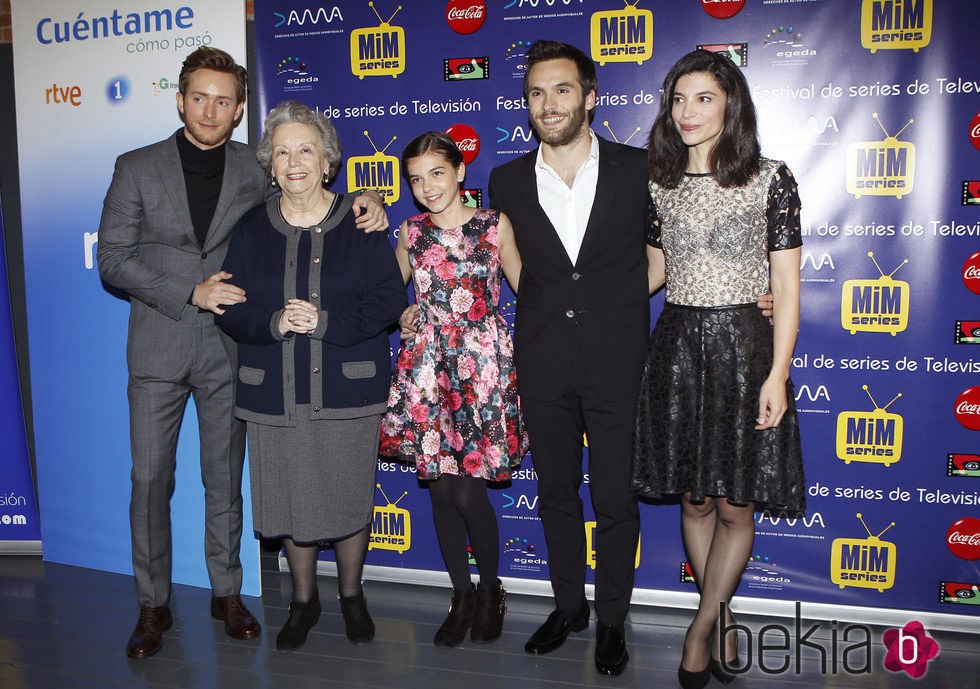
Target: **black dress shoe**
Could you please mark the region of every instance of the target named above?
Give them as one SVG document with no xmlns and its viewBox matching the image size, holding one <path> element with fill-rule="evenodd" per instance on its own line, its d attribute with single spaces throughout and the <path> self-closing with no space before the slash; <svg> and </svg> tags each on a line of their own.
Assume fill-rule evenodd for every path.
<svg viewBox="0 0 980 689">
<path fill-rule="evenodd" d="M 138 622 L 131 635 L 127 644 L 126 653 L 128 657 L 138 659 L 146 658 L 158 652 L 162 647 L 162 632 L 169 630 L 174 622 L 169 606 L 152 607 L 148 606 L 141 606 Z"/>
<path fill-rule="evenodd" d="M 310 601 L 303 603 L 292 601 L 289 606 L 289 617 L 277 636 L 276 645 L 278 651 L 291 651 L 302 646 L 305 642 L 311 628 L 317 624 L 321 614 L 321 606 L 318 594 L 316 592 Z"/>
<path fill-rule="evenodd" d="M 261 627 L 257 620 L 248 610 L 238 594 L 220 597 L 212 596 L 210 611 L 213 618 L 224 622 L 226 635 L 235 639 L 246 640 L 258 637 L 261 633 Z"/>
<path fill-rule="evenodd" d="M 571 619 L 563 612 L 557 609 L 551 613 L 547 619 L 534 633 L 526 643 L 524 648 L 527 653 L 537 655 L 548 653 L 558 648 L 563 644 L 570 633 L 584 630 L 588 626 L 590 611 L 587 603 L 583 603 L 582 609 Z"/>
<path fill-rule="evenodd" d="M 734 668 L 741 667 L 740 659 L 736 656 L 736 660 L 729 662 L 727 660 L 724 666 L 721 662 L 712 658 L 709 662 L 709 671 L 721 684 L 728 684 L 737 679 L 737 675 L 727 671 L 724 667 Z"/>
<path fill-rule="evenodd" d="M 597 627 L 596 644 L 594 657 L 597 670 L 603 675 L 616 676 L 621 674 L 628 664 L 629 656 L 623 632 L 617 627 L 599 622 Z"/>
<path fill-rule="evenodd" d="M 677 671 L 679 683 L 683 689 L 702 689 L 707 685 L 711 678 L 710 663 L 703 670 L 695 672 L 689 671 L 680 666 Z"/>
<path fill-rule="evenodd" d="M 348 640 L 355 644 L 370 642 L 375 636 L 375 626 L 366 606 L 366 600 L 362 594 L 357 596 L 345 597 L 339 597 L 340 605 L 345 625 L 345 629 Z"/>
</svg>

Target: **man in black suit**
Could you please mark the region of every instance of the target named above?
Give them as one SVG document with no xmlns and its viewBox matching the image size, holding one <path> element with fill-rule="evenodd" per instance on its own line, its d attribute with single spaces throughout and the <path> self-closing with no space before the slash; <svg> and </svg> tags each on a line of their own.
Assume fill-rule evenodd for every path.
<svg viewBox="0 0 980 689">
<path fill-rule="evenodd" d="M 556 609 L 524 646 L 527 653 L 544 654 L 559 647 L 570 632 L 587 629 L 590 612 L 585 596 L 586 544 L 582 503 L 577 492 L 583 479 L 583 433 L 588 437 L 590 491 L 597 522 L 596 539 L 595 607 L 598 619 L 595 665 L 602 674 L 618 675 L 629 663 L 624 628 L 632 591 L 639 524 L 636 500 L 630 489 L 630 462 L 636 398 L 649 335 L 648 268 L 645 234 L 649 220 L 646 151 L 603 140 L 589 129 L 596 102 L 596 68 L 580 49 L 555 41 L 538 41 L 528 51 L 524 87 L 530 120 L 542 144 L 535 151 L 492 170 L 489 187 L 492 205 L 509 215 L 523 262 L 515 327 L 515 354 L 519 388 L 538 479 L 539 513 L 544 529 Z"/>
</svg>

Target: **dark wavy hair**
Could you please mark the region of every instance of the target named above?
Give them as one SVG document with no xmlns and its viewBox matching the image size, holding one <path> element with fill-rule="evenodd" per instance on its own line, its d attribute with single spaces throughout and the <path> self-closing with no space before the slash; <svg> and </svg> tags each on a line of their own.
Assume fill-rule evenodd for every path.
<svg viewBox="0 0 980 689">
<path fill-rule="evenodd" d="M 463 156 L 453 139 L 443 132 L 435 131 L 430 131 L 417 136 L 407 144 L 402 154 L 401 161 L 402 172 L 407 178 L 407 161 L 419 157 L 429 152 L 433 152 L 443 156 L 456 170 L 463 162 Z"/>
<path fill-rule="evenodd" d="M 236 81 L 236 98 L 238 103 L 245 103 L 247 95 L 247 71 L 245 67 L 237 64 L 230 54 L 222 50 L 207 46 L 203 46 L 190 53 L 184 61 L 179 75 L 178 90 L 181 94 L 186 96 L 190 75 L 200 69 L 207 69 L 232 75 Z"/>
<path fill-rule="evenodd" d="M 528 91 L 528 77 L 533 66 L 541 62 L 559 59 L 569 59 L 576 65 L 578 76 L 578 81 L 582 89 L 583 96 L 597 89 L 597 74 L 595 64 L 582 50 L 569 44 L 552 40 L 537 40 L 531 45 L 526 54 L 526 65 L 523 83 L 523 92 L 526 99 Z M 595 114 L 595 108 L 589 111 L 589 121 L 591 122 Z"/>
<path fill-rule="evenodd" d="M 659 112 L 651 128 L 648 139 L 648 153 L 650 180 L 666 188 L 677 188 L 688 165 L 688 148 L 683 142 L 672 117 L 672 101 L 677 82 L 684 75 L 694 73 L 707 73 L 715 79 L 727 97 L 723 129 L 708 158 L 708 164 L 719 185 L 725 188 L 743 186 L 760 170 L 761 148 L 759 142 L 756 113 L 745 77 L 730 58 L 721 54 L 699 49 L 685 55 L 670 69 L 664 81 Z"/>
</svg>

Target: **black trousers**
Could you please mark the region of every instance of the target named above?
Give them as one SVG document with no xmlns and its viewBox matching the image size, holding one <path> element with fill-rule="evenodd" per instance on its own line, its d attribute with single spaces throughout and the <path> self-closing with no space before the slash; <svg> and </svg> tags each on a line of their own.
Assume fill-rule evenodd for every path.
<svg viewBox="0 0 980 689">
<path fill-rule="evenodd" d="M 613 402 L 600 397 L 588 377 L 580 354 L 575 354 L 563 395 L 555 400 L 534 400 L 533 391 L 522 390 L 522 407 L 531 443 L 531 456 L 538 479 L 539 515 L 542 520 L 548 552 L 549 571 L 558 609 L 572 615 L 583 605 L 586 568 L 586 543 L 582 502 L 578 492 L 583 480 L 583 433 L 587 434 L 589 487 L 597 524 L 594 542 L 596 551 L 595 606 L 599 621 L 621 627 L 628 612 L 634 579 L 634 568 L 639 529 L 639 519 L 636 498 L 631 491 L 630 463 L 635 412 L 635 396 Z"/>
</svg>

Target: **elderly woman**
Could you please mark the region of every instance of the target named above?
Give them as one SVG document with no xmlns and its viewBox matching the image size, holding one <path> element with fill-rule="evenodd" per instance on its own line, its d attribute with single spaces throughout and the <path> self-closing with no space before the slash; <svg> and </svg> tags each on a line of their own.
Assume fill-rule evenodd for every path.
<svg viewBox="0 0 980 689">
<path fill-rule="evenodd" d="M 256 155 L 281 193 L 243 215 L 230 242 L 224 267 L 230 282 L 245 290 L 246 302 L 225 307 L 217 322 L 238 344 L 237 416 L 247 421 L 254 525 L 260 537 L 282 539 L 294 587 L 287 620 L 276 640 L 279 651 L 300 647 L 322 612 L 316 582 L 318 545 L 332 542 L 338 567 L 340 606 L 351 643 L 369 642 L 375 633 L 360 584 L 369 537 L 380 420 L 385 411 L 390 374 L 388 331 L 406 305 L 405 288 L 386 232 L 365 232 L 355 227 L 354 198 L 324 188 L 340 165 L 341 146 L 331 121 L 296 101 L 280 104 L 269 115 Z"/>
</svg>

